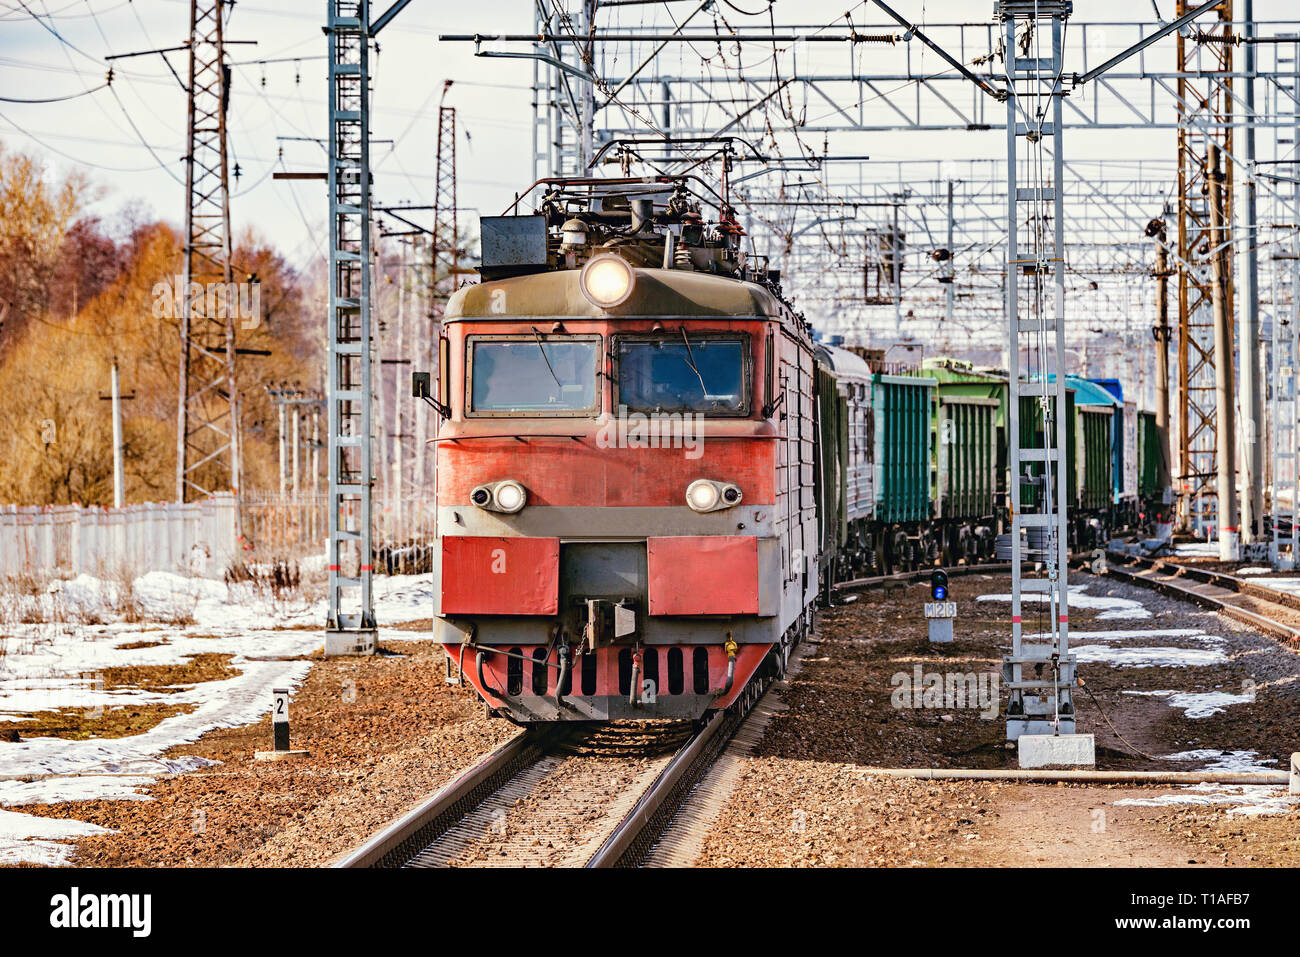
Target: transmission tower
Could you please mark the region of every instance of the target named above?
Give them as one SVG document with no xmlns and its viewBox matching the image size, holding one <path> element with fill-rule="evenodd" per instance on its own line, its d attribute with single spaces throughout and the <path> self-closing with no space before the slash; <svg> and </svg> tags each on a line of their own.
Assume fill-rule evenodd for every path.
<svg viewBox="0 0 1300 957">
<path fill-rule="evenodd" d="M 433 259 L 433 281 L 435 292 L 435 321 L 440 322 L 446 301 L 455 289 L 457 271 L 459 264 L 456 170 L 456 111 L 454 107 L 440 106 L 437 146 L 434 220 L 432 249 Z"/>
<path fill-rule="evenodd" d="M 1177 487 L 1179 494 L 1178 524 L 1183 528 L 1217 526 L 1216 386 L 1214 348 L 1213 264 L 1229 234 L 1215 230 L 1215 222 L 1232 223 L 1232 181 L 1233 44 L 1230 40 L 1233 0 L 1225 0 L 1208 15 L 1210 24 L 1191 36 L 1177 35 L 1178 179 L 1178 407 L 1179 447 Z M 1220 210 L 1210 209 L 1209 153 L 1215 145 L 1226 159 Z M 1233 286 L 1231 276 L 1226 280 L 1226 310 L 1232 316 Z M 1176 15 L 1182 16 L 1198 4 L 1178 0 Z"/>
<path fill-rule="evenodd" d="M 184 502 L 223 489 L 240 488 L 239 414 L 235 375 L 235 347 L 226 133 L 230 73 L 225 61 L 223 30 L 226 0 L 191 0 L 188 99 L 188 150 L 185 158 L 187 198 L 180 320 L 181 354 L 179 381 L 177 451 L 177 501 Z"/>
</svg>

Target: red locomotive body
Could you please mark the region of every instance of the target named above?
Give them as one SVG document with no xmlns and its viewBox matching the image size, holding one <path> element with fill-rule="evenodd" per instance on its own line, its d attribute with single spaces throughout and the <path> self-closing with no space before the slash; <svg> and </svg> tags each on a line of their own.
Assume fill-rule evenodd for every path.
<svg viewBox="0 0 1300 957">
<path fill-rule="evenodd" d="M 434 629 L 452 664 L 496 712 L 520 721 L 694 718 L 731 704 L 760 678 L 783 672 L 791 648 L 809 629 L 818 588 L 818 531 L 815 498 L 814 359 L 807 326 L 779 296 L 767 276 L 745 268 L 724 228 L 713 234 L 682 209 L 680 185 L 665 210 L 601 199 L 598 217 L 551 205 L 549 215 L 485 221 L 484 282 L 459 290 L 446 309 L 440 381 L 444 418 L 437 435 L 437 533 Z M 526 231 L 535 241 L 540 219 L 553 228 L 533 250 L 503 264 L 490 248 L 490 230 Z"/>
</svg>

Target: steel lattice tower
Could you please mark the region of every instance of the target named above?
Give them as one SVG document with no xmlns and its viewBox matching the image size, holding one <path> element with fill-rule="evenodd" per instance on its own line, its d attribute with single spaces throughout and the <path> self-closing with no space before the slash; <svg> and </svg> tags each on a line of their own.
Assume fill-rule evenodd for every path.
<svg viewBox="0 0 1300 957">
<path fill-rule="evenodd" d="M 1064 28 L 1073 7 L 1062 0 L 998 0 L 995 14 L 1003 23 L 1008 86 L 1006 104 L 1007 179 L 1006 300 L 1009 385 L 1007 421 L 1010 515 L 1009 553 L 1012 579 L 1012 650 L 1003 657 L 1003 678 L 1008 689 L 1007 740 L 1017 740 L 1023 734 L 1074 734 L 1076 727 L 1073 693 L 1076 659 L 1070 652 L 1068 573 L 1069 547 L 1069 468 L 1065 363 L 1066 283 L 1063 130 Z M 1024 634 L 1024 594 L 1032 594 L 1047 614 L 1035 633 Z M 1039 563 L 1044 573 L 1025 578 L 1024 560 Z"/>
<path fill-rule="evenodd" d="M 181 351 L 179 382 L 177 448 L 177 500 L 181 502 L 222 490 L 240 488 L 239 414 L 235 375 L 235 346 L 227 154 L 226 145 L 229 72 L 225 62 L 223 31 L 226 0 L 191 0 L 191 15 L 188 99 L 188 151 L 185 158 L 187 198 L 180 323 Z"/>
<path fill-rule="evenodd" d="M 587 165 L 594 149 L 595 89 L 592 60 L 594 50 L 593 29 L 596 7 L 594 0 L 564 0 L 549 4 L 541 0 L 535 0 L 534 16 L 535 30 L 539 36 L 556 35 L 571 37 L 572 43 L 537 42 L 534 46 L 533 111 L 533 161 L 535 179 L 556 175 L 587 176 Z"/>
<path fill-rule="evenodd" d="M 439 111 L 435 187 L 434 220 L 432 250 L 435 321 L 440 322 L 446 301 L 455 288 L 455 277 L 459 264 L 456 170 L 456 111 L 454 107 L 440 106 Z"/>
<path fill-rule="evenodd" d="M 1208 189 L 1209 147 L 1216 143 L 1225 159 L 1220 221 L 1231 224 L 1233 207 L 1232 96 L 1233 43 L 1212 40 L 1213 27 L 1221 27 L 1220 36 L 1230 34 L 1233 0 L 1225 0 L 1206 17 L 1217 18 L 1198 36 L 1177 35 L 1178 179 L 1178 406 L 1176 411 L 1179 432 L 1177 489 L 1179 494 L 1179 525 L 1217 523 L 1216 472 L 1216 418 L 1212 260 L 1227 236 L 1215 233 Z M 1176 15 L 1182 16 L 1198 4 L 1178 0 Z M 1226 292 L 1228 313 L 1232 316 L 1233 284 L 1229 275 Z"/>
<path fill-rule="evenodd" d="M 370 25 L 368 0 L 328 0 L 327 21 L 329 102 L 328 185 L 330 225 L 328 364 L 328 608 L 326 654 L 366 653 L 374 651 L 376 636 L 372 591 L 372 386 L 371 273 L 368 52 Z"/>
</svg>

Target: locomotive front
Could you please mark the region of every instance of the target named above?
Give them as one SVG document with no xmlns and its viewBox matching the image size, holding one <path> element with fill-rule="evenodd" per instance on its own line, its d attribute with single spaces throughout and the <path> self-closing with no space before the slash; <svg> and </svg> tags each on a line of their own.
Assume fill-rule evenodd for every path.
<svg viewBox="0 0 1300 957">
<path fill-rule="evenodd" d="M 726 212 L 708 225 L 681 181 L 554 181 L 536 216 L 484 217 L 482 283 L 461 288 L 447 304 L 440 358 L 434 634 L 449 656 L 449 673 L 470 681 L 494 712 L 521 722 L 698 717 L 734 702 L 755 678 L 782 672 L 791 646 L 809 625 L 815 589 L 815 516 L 802 453 L 789 447 L 806 410 L 797 383 L 812 368 L 806 326 L 779 297 L 772 276 L 749 267 L 738 248 L 739 230 Z"/>
</svg>

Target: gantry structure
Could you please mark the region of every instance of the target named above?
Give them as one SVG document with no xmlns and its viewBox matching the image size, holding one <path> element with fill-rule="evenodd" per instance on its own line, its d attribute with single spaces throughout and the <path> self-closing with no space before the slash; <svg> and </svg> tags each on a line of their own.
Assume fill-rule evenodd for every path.
<svg viewBox="0 0 1300 957">
<path fill-rule="evenodd" d="M 1039 20 L 1025 17 L 1009 34 L 1000 13 L 980 22 L 914 23 L 882 0 L 864 2 L 831 24 L 781 23 L 709 1 L 674 5 L 535 0 L 532 31 L 443 37 L 472 44 L 480 56 L 532 59 L 534 172 L 538 176 L 585 173 L 608 140 L 657 136 L 689 159 L 698 138 L 734 137 L 739 166 L 733 178 L 753 243 L 782 271 L 785 285 L 825 332 L 866 340 L 958 341 L 995 348 L 1005 318 L 1006 278 L 999 264 L 1006 241 L 1005 102 L 1015 58 L 1038 42 Z M 1262 537 L 1263 442 L 1254 441 L 1275 413 L 1255 384 L 1269 381 L 1272 367 L 1255 347 L 1271 341 L 1280 316 L 1294 315 L 1296 286 L 1287 253 L 1295 241 L 1297 31 L 1293 21 L 1256 19 L 1251 0 L 1177 1 L 1173 21 L 1088 22 L 1073 14 L 1061 19 L 1061 121 L 1072 137 L 1062 183 L 1065 281 L 1072 302 L 1068 349 L 1091 375 L 1095 356 L 1134 390 L 1146 363 L 1123 363 L 1124 356 L 1153 350 L 1155 245 L 1144 232 L 1151 221 L 1166 221 L 1177 319 L 1166 344 L 1173 354 L 1172 465 L 1183 527 L 1217 530 L 1217 452 L 1211 265 L 1225 252 L 1234 261 L 1225 292 L 1239 354 L 1247 483 L 1245 537 Z M 1207 206 L 1210 145 L 1219 149 L 1224 176 L 1216 218 Z M 902 163 L 869 159 L 872 149 L 887 141 L 891 150 L 935 159 Z M 1107 346 L 1119 328 L 1124 350 Z M 946 160 L 959 150 L 977 162 Z"/>
</svg>

